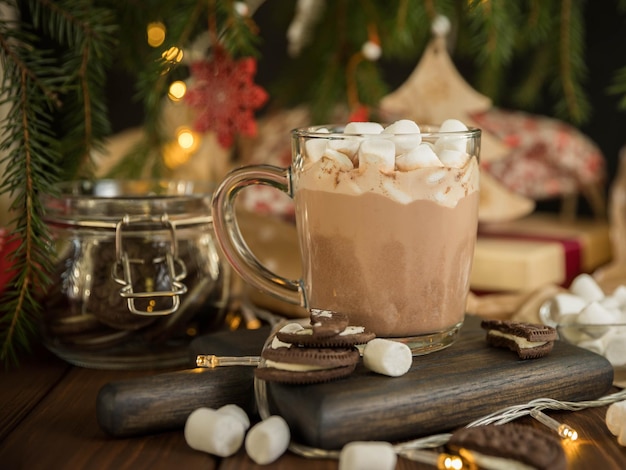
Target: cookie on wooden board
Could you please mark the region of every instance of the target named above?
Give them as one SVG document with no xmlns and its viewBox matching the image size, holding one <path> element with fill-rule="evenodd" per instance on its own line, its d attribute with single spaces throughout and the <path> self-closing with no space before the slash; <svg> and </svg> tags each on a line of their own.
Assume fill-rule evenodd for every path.
<svg viewBox="0 0 626 470">
<path fill-rule="evenodd" d="M 306 347 L 318 347 L 322 348 L 347 347 L 358 345 L 366 343 L 375 337 L 374 333 L 366 331 L 364 327 L 358 326 L 345 326 L 341 331 L 330 336 L 325 333 L 319 335 L 318 330 L 313 327 L 304 326 L 296 322 L 291 322 L 286 325 L 276 333 L 276 337 L 281 341 Z"/>
<path fill-rule="evenodd" d="M 502 348 L 507 348 L 514 352 L 522 359 L 534 359 L 542 357 L 548 354 L 552 351 L 554 343 L 558 336 L 556 329 L 548 325 L 502 320 L 483 320 L 480 327 L 487 331 L 486 339 L 489 345 Z"/>
<path fill-rule="evenodd" d="M 344 377 L 353 372 L 360 357 L 359 351 L 355 347 L 329 348 L 302 347 L 289 343 L 284 343 L 277 338 L 272 341 L 262 352 L 263 364 L 255 370 L 255 377 L 264 380 L 295 384 L 306 384 L 324 382 Z"/>
</svg>

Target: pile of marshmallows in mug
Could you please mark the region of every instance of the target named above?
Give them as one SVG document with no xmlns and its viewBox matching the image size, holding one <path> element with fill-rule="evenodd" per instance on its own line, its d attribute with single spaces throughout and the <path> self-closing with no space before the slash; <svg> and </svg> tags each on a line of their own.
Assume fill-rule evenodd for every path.
<svg viewBox="0 0 626 470">
<path fill-rule="evenodd" d="M 340 169 L 348 171 L 357 166 L 373 165 L 383 172 L 391 172 L 395 169 L 402 171 L 409 171 L 420 168 L 433 167 L 444 167 L 461 168 L 467 163 L 466 140 L 443 135 L 433 144 L 422 141 L 421 130 L 414 121 L 403 119 L 384 127 L 377 122 L 349 122 L 344 129 L 344 134 L 350 135 L 361 134 L 370 136 L 379 135 L 380 139 L 369 139 L 362 142 L 357 141 L 318 139 L 309 140 L 305 143 L 308 159 L 313 162 L 325 157 L 334 161 Z M 440 125 L 439 133 L 466 132 L 469 128 L 462 122 L 455 119 L 447 119 Z M 321 134 L 330 132 L 325 128 L 321 128 L 316 131 Z"/>
</svg>

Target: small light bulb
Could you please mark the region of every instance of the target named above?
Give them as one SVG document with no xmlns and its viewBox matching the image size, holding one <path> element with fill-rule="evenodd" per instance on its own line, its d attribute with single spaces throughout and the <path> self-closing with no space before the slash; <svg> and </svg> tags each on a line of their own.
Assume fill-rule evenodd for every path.
<svg viewBox="0 0 626 470">
<path fill-rule="evenodd" d="M 180 63 L 182 60 L 184 55 L 183 50 L 178 48 L 178 47 L 173 46 L 168 49 L 162 53 L 162 58 L 170 62 L 175 62 Z"/>
<path fill-rule="evenodd" d="M 195 144 L 195 140 L 194 135 L 190 130 L 185 128 L 180 130 L 177 134 L 177 142 L 184 150 L 189 151 L 193 148 Z"/>
<path fill-rule="evenodd" d="M 463 460 L 458 456 L 451 455 L 445 454 L 441 454 L 439 459 L 438 466 L 437 465 L 438 470 L 462 470 L 464 467 Z"/>
<path fill-rule="evenodd" d="M 544 413 L 537 409 L 533 409 L 529 412 L 531 416 L 549 428 L 557 432 L 560 437 L 567 440 L 574 441 L 578 439 L 578 434 L 576 430 L 565 424 L 559 422 L 550 417 Z"/>
<path fill-rule="evenodd" d="M 147 27 L 147 40 L 148 44 L 152 47 L 156 47 L 160 46 L 164 42 L 166 34 L 166 28 L 164 24 L 160 22 L 150 22 Z"/>
<path fill-rule="evenodd" d="M 168 92 L 168 96 L 172 101 L 176 102 L 181 100 L 185 96 L 187 89 L 185 82 L 178 80 L 171 83 Z"/>
</svg>

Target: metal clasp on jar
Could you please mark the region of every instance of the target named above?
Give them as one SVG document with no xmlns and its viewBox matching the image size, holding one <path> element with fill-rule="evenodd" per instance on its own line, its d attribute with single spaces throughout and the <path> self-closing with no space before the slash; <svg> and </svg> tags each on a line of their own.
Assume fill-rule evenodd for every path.
<svg viewBox="0 0 626 470">
<path fill-rule="evenodd" d="M 115 241 L 116 261 L 112 268 L 112 277 L 115 282 L 123 286 L 119 292 L 120 296 L 126 299 L 129 311 L 134 314 L 146 316 L 162 316 L 171 314 L 177 311 L 180 305 L 180 296 L 187 292 L 187 287 L 181 282 L 187 275 L 186 265 L 178 256 L 178 246 L 176 236 L 176 229 L 165 213 L 160 216 L 124 216 L 115 226 Z M 168 230 L 171 239 L 170 250 L 161 257 L 156 257 L 152 260 L 152 264 L 165 263 L 170 282 L 170 290 L 135 292 L 133 286 L 132 270 L 131 264 L 144 264 L 144 259 L 135 259 L 129 258 L 128 254 L 123 248 L 123 231 L 132 225 L 145 224 L 159 224 L 163 228 Z M 154 299 L 156 298 L 171 298 L 171 304 L 169 308 L 161 309 L 153 309 L 154 302 L 149 302 L 145 310 L 137 309 L 135 299 Z"/>
</svg>

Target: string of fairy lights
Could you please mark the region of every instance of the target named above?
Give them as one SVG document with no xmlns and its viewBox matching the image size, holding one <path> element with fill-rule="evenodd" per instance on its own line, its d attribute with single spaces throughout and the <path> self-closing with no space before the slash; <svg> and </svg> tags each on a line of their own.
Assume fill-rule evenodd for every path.
<svg viewBox="0 0 626 470">
<path fill-rule="evenodd" d="M 626 389 L 596 399 L 576 402 L 555 400 L 550 398 L 539 398 L 525 403 L 503 408 L 470 423 L 465 427 L 473 427 L 493 424 L 502 425 L 525 416 L 530 416 L 559 436 L 562 440 L 566 451 L 578 441 L 579 437 L 578 431 L 566 423 L 561 422 L 547 415 L 543 410 L 574 412 L 590 408 L 605 406 L 626 400 Z M 395 444 L 394 451 L 400 456 L 417 462 L 429 464 L 440 470 L 459 470 L 472 468 L 472 462 L 477 456 L 470 453 L 459 455 L 450 454 L 436 450 L 446 444 L 451 437 L 451 433 L 441 433 Z M 263 367 L 263 360 L 257 356 L 243 356 L 227 357 L 211 355 L 198 355 L 196 361 L 197 367 L 210 368 L 229 366 L 244 366 Z M 339 459 L 339 451 L 311 447 L 292 441 L 289 446 L 291 452 L 307 458 L 322 458 Z M 254 378 L 255 398 L 259 415 L 264 420 L 271 416 L 265 381 Z"/>
</svg>

